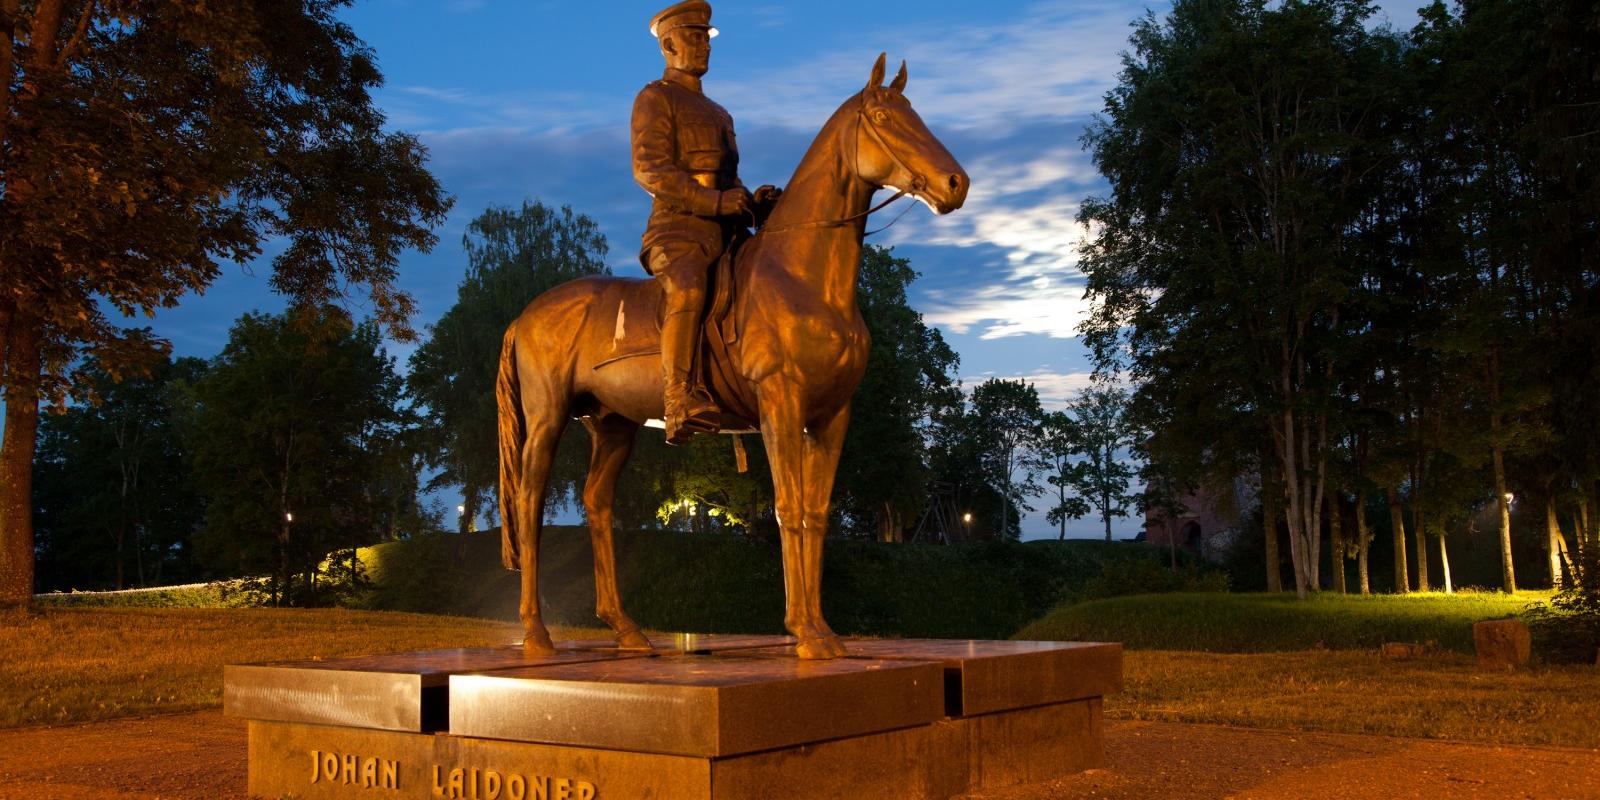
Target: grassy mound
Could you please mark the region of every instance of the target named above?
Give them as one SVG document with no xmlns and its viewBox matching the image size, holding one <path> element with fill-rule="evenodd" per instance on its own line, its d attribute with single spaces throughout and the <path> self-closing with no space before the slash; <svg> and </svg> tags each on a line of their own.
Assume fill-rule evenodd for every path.
<svg viewBox="0 0 1600 800">
<path fill-rule="evenodd" d="M 1473 653 L 1471 623 L 1517 615 L 1533 602 L 1548 599 L 1549 592 L 1520 592 L 1514 596 L 1485 592 L 1449 594 L 1435 593 L 1372 596 L 1321 594 L 1300 602 L 1291 594 L 1182 593 L 1132 596 L 1091 601 L 1058 608 L 1016 633 L 1018 639 L 1122 641 L 1128 648 L 1233 653 L 1293 651 L 1323 645 L 1332 649 L 1375 648 L 1386 642 L 1436 643 L 1442 649 Z"/>
<path fill-rule="evenodd" d="M 213 708 L 221 704 L 223 664 L 350 656 L 414 650 L 505 644 L 520 638 L 516 626 L 482 620 L 331 609 L 55 608 L 34 612 L 0 611 L 0 705 L 0 727 L 82 721 Z M 560 630 L 558 636 L 577 637 L 600 632 Z"/>
<path fill-rule="evenodd" d="M 972 544 L 957 546 L 887 545 L 847 540 L 830 540 L 825 551 L 823 602 L 828 621 L 840 634 L 965 638 L 1006 638 L 1056 605 L 1089 596 L 1172 590 L 1204 584 L 1222 588 L 1218 575 L 1165 569 L 1166 553 L 1133 544 L 1088 541 Z M 617 532 L 616 545 L 620 590 L 626 611 L 644 626 L 655 629 L 712 632 L 781 632 L 784 600 L 778 544 L 723 535 Z M 520 577 L 500 567 L 498 531 L 388 543 L 360 552 L 375 587 L 363 598 L 362 607 L 514 620 Z M 591 548 L 585 528 L 554 526 L 545 530 L 541 548 L 541 598 L 546 619 L 557 623 L 596 626 Z"/>
</svg>

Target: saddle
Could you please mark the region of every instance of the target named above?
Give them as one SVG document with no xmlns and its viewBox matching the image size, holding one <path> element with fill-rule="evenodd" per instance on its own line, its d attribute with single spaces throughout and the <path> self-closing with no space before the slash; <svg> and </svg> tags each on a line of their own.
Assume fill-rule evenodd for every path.
<svg viewBox="0 0 1600 800">
<path fill-rule="evenodd" d="M 751 235 L 741 231 L 732 240 L 710 270 L 707 287 L 707 300 L 700 319 L 700 339 L 690 377 L 693 383 L 708 394 L 721 414 L 719 433 L 754 433 L 757 417 L 753 398 L 744 396 L 742 383 L 732 366 L 730 348 L 738 339 L 737 322 L 732 312 L 739 280 L 736 254 Z M 663 306 L 661 290 L 655 281 L 642 281 L 618 299 L 611 353 L 595 365 L 596 370 L 624 359 L 659 354 Z M 649 321 L 647 326 L 635 322 L 641 318 Z"/>
</svg>

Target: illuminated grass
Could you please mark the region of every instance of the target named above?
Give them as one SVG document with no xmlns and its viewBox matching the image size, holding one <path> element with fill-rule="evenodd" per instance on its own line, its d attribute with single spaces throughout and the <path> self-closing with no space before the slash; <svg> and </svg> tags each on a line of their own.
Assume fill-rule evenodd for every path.
<svg viewBox="0 0 1600 800">
<path fill-rule="evenodd" d="M 85 721 L 220 707 L 223 664 L 503 644 L 520 639 L 519 627 L 505 623 L 451 617 L 325 609 L 52 608 L 33 614 L 0 612 L 0 727 Z M 570 629 L 552 632 L 561 637 L 600 635 L 596 632 Z"/>
<path fill-rule="evenodd" d="M 1124 693 L 1106 699 L 1106 716 L 1116 718 L 1198 723 L 1502 743 L 1600 748 L 1600 726 L 1594 723 L 1595 708 L 1600 708 L 1600 671 L 1593 667 L 1551 667 L 1508 673 L 1479 672 L 1472 657 L 1448 653 L 1413 660 L 1384 661 L 1375 652 L 1307 651 L 1292 653 L 1227 654 L 1160 651 L 1130 651 L 1126 653 Z"/>
<path fill-rule="evenodd" d="M 1533 603 L 1550 599 L 1550 592 L 1521 592 L 1511 596 L 1490 592 L 1464 592 L 1451 595 L 1436 593 L 1361 596 L 1324 593 L 1300 602 L 1291 594 L 1185 593 L 1120 597 L 1060 607 L 1019 631 L 1014 639 L 1117 641 L 1133 649 L 1187 650 L 1226 653 L 1295 651 L 1322 645 L 1332 649 L 1376 649 L 1386 642 L 1436 643 L 1440 648 L 1463 653 L 1473 653 L 1471 626 L 1475 621 L 1515 616 Z"/>
</svg>

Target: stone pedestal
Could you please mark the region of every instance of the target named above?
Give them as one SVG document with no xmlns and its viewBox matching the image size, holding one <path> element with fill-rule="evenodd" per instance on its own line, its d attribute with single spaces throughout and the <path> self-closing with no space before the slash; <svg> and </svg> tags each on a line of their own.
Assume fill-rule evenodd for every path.
<svg viewBox="0 0 1600 800">
<path fill-rule="evenodd" d="M 1103 758 L 1101 696 L 1121 688 L 1121 645 L 1111 644 L 918 640 L 849 641 L 850 659 L 798 661 L 786 637 L 654 636 L 655 653 L 622 651 L 596 643 L 563 643 L 553 657 L 530 657 L 513 647 L 230 667 L 225 676 L 226 713 L 249 719 L 249 792 L 266 798 L 462 798 L 472 800 L 582 800 L 596 798 L 940 798 L 1042 780 L 1100 766 Z"/>
</svg>

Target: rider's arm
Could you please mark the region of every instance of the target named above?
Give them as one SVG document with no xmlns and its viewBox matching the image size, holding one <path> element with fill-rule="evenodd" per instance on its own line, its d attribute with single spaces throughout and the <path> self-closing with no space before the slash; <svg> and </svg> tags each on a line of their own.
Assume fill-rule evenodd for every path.
<svg viewBox="0 0 1600 800">
<path fill-rule="evenodd" d="M 653 85 L 641 92 L 636 99 L 632 113 L 631 132 L 632 161 L 635 180 L 650 194 L 696 216 L 711 217 L 719 213 L 718 202 L 722 192 L 696 184 L 689 172 L 679 167 L 674 157 L 676 141 L 671 112 L 664 91 Z"/>
</svg>

